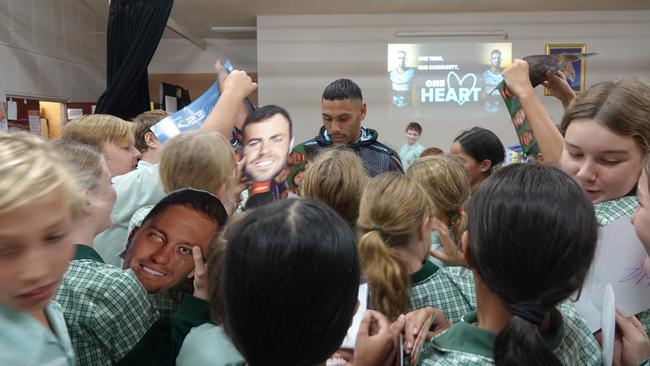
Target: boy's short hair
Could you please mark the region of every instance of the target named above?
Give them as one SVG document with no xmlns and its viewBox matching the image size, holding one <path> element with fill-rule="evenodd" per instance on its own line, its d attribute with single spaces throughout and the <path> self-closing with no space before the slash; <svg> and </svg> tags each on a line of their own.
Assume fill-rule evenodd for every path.
<svg viewBox="0 0 650 366">
<path fill-rule="evenodd" d="M 82 191 L 75 179 L 71 169 L 63 158 L 50 143 L 35 135 L 23 132 L 14 133 L 0 133 L 0 193 L 0 215 L 8 214 L 15 210 L 32 202 L 55 190 L 60 189 L 64 197 L 64 202 L 68 204 L 71 216 L 76 219 L 81 213 Z"/>
<path fill-rule="evenodd" d="M 133 131 L 135 142 L 135 147 L 142 153 L 148 150 L 144 137 L 147 132 L 152 132 L 151 127 L 163 119 L 170 115 L 170 113 L 166 111 L 162 110 L 153 110 L 144 112 L 137 116 L 132 120 L 133 127 Z"/>
<path fill-rule="evenodd" d="M 72 120 L 65 124 L 62 131 L 61 139 L 74 141 L 86 144 L 94 147 L 103 152 L 103 144 L 108 143 L 113 143 L 119 145 L 127 143 L 132 137 L 132 123 L 111 115 L 95 114 L 97 115 L 86 115 Z"/>
<path fill-rule="evenodd" d="M 422 132 L 422 127 L 419 123 L 415 122 L 410 122 L 407 126 L 405 130 L 406 131 L 412 130 L 413 131 L 417 132 L 419 136 Z"/>
<path fill-rule="evenodd" d="M 170 192 L 189 187 L 207 191 L 214 194 L 235 174 L 236 165 L 234 152 L 230 144 L 224 137 L 217 133 L 186 132 L 179 135 L 167 142 L 163 151 L 160 164 L 160 178 L 165 192 Z"/>
</svg>

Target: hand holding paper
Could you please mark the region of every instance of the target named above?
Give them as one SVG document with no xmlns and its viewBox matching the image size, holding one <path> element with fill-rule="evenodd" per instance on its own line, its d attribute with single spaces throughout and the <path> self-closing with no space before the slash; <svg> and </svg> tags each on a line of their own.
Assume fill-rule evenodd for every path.
<svg viewBox="0 0 650 366">
<path fill-rule="evenodd" d="M 574 100 L 576 96 L 575 93 L 569 84 L 563 72 L 561 71 L 553 72 L 549 70 L 546 74 L 547 80 L 542 83 L 544 87 L 548 89 L 551 95 L 555 97 L 561 101 L 565 109 L 567 108 L 570 103 Z"/>
<path fill-rule="evenodd" d="M 228 76 L 225 81 L 223 93 L 235 93 L 235 97 L 238 97 L 239 99 L 243 99 L 247 97 L 257 88 L 257 83 L 252 82 L 251 77 L 244 71 L 237 70 L 233 70 Z"/>
<path fill-rule="evenodd" d="M 525 60 L 519 59 L 515 59 L 511 65 L 503 71 L 505 83 L 512 94 L 510 95 L 521 98 L 524 95 L 530 93 L 534 93 L 533 87 L 531 84 L 531 80 L 529 76 L 529 64 Z"/>
</svg>

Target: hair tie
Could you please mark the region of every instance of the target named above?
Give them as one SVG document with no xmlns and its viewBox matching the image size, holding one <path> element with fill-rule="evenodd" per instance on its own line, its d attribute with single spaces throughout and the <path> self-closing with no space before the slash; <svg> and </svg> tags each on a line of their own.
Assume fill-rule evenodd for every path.
<svg viewBox="0 0 650 366">
<path fill-rule="evenodd" d="M 463 207 L 459 207 L 456 212 L 460 215 L 464 213 L 464 211 Z"/>
<path fill-rule="evenodd" d="M 510 305 L 510 311 L 513 316 L 517 316 L 529 322 L 538 326 L 541 325 L 545 317 L 544 310 L 540 302 L 536 301 L 524 301 L 516 303 Z"/>
<path fill-rule="evenodd" d="M 373 232 L 371 231 L 376 231 L 380 233 L 380 234 L 384 232 L 382 228 L 378 226 L 372 226 L 370 231 Z"/>
</svg>

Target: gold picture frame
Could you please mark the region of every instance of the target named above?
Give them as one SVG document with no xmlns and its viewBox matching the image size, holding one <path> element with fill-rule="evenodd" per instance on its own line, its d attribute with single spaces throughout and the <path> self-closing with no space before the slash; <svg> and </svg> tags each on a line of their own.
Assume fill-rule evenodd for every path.
<svg viewBox="0 0 650 366">
<path fill-rule="evenodd" d="M 576 78 L 572 82 L 569 80 L 571 86 L 574 91 L 579 94 L 585 91 L 586 67 L 586 58 L 582 58 L 572 63 L 576 73 Z M 564 53 L 586 53 L 586 44 L 545 44 L 545 55 Z M 551 96 L 550 92 L 545 87 L 544 94 L 546 96 Z"/>
</svg>

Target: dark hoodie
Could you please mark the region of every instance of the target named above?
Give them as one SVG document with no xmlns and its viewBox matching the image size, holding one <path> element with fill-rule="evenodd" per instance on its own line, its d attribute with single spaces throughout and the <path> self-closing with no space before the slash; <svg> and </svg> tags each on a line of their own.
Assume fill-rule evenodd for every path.
<svg viewBox="0 0 650 366">
<path fill-rule="evenodd" d="M 377 131 L 365 127 L 361 127 L 361 133 L 359 138 L 356 142 L 346 145 L 351 149 L 359 156 L 368 174 L 373 177 L 384 172 L 391 171 L 403 172 L 403 170 L 399 156 L 395 151 L 383 144 L 377 141 L 378 135 Z M 308 160 L 312 160 L 322 149 L 332 146 L 332 142 L 324 125 L 316 137 L 301 144 L 304 148 L 304 152 Z"/>
</svg>

